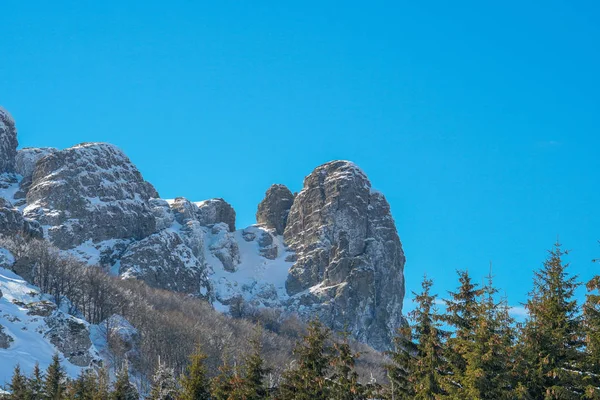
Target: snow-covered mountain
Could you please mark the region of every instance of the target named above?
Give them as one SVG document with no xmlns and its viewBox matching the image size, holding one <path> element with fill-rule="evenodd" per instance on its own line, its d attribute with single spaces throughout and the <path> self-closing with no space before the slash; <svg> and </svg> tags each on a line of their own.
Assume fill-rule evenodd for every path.
<svg viewBox="0 0 600 400">
<path fill-rule="evenodd" d="M 153 287 L 191 294 L 209 300 L 216 309 L 225 313 L 242 308 L 258 309 L 273 308 L 308 319 L 318 316 L 322 322 L 337 330 L 348 329 L 355 338 L 382 351 L 390 347 L 395 329 L 402 323 L 402 303 L 404 295 L 404 254 L 386 198 L 374 189 L 362 170 L 349 161 L 333 161 L 318 167 L 304 179 L 304 188 L 294 196 L 284 185 L 273 185 L 258 206 L 256 225 L 236 230 L 235 210 L 223 198 L 194 202 L 184 198 L 162 199 L 123 152 L 113 145 L 102 143 L 85 143 L 63 150 L 47 148 L 17 150 L 16 127 L 8 112 L 0 108 L 0 235 L 41 238 L 92 266 L 101 266 L 124 279 L 140 279 Z M 28 304 L 45 298 L 38 292 L 30 298 L 22 298 L 37 290 L 12 273 L 6 261 L 0 272 L 0 283 L 5 296 L 1 299 L 0 320 L 8 344 L 0 356 L 13 360 L 23 357 L 46 359 L 55 345 L 47 336 L 45 322 L 27 317 Z M 38 339 L 28 336 L 26 340 L 48 347 L 38 352 L 34 347 L 27 355 L 21 355 L 22 327 L 29 324 L 28 332 L 39 332 Z M 99 350 L 90 344 L 91 363 Z M 16 314 L 21 322 L 19 326 L 10 321 Z M 4 249 L 4 258 L 11 257 Z"/>
</svg>

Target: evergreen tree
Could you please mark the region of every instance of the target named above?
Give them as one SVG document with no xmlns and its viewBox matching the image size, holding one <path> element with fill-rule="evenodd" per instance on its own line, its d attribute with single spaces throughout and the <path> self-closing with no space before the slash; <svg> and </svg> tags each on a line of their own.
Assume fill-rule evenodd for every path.
<svg viewBox="0 0 600 400">
<path fill-rule="evenodd" d="M 522 380 L 519 390 L 519 396 L 528 399 L 581 399 L 583 395 L 582 370 L 582 348 L 584 344 L 580 312 L 574 293 L 578 286 L 577 277 L 570 277 L 567 271 L 568 264 L 564 264 L 562 259 L 565 254 L 557 242 L 551 251 L 541 270 L 534 272 L 534 287 L 526 304 L 529 316 L 521 332 L 520 355 L 521 363 L 519 372 Z"/>
<path fill-rule="evenodd" d="M 476 323 L 474 329 L 474 341 L 463 356 L 466 362 L 464 374 L 460 379 L 461 385 L 460 398 L 467 400 L 490 400 L 513 399 L 512 386 L 512 349 L 514 338 L 513 320 L 509 314 L 509 309 L 506 300 L 496 301 L 495 296 L 497 292 L 493 285 L 491 272 L 487 284 L 483 290 L 483 297 L 477 307 Z"/>
<path fill-rule="evenodd" d="M 398 333 L 394 339 L 395 350 L 387 353 L 392 361 L 386 367 L 389 384 L 385 394 L 387 399 L 400 400 L 409 400 L 413 399 L 415 395 L 412 377 L 417 347 L 412 338 L 412 329 L 408 324 L 398 329 Z"/>
<path fill-rule="evenodd" d="M 40 400 L 45 399 L 44 384 L 44 375 L 40 368 L 39 363 L 36 362 L 31 376 L 28 380 L 28 386 L 29 390 L 30 400 Z"/>
<path fill-rule="evenodd" d="M 425 277 L 422 283 L 422 292 L 415 295 L 416 308 L 409 315 L 414 322 L 413 329 L 413 337 L 417 344 L 416 349 L 417 355 L 411 373 L 415 400 L 421 400 L 440 399 L 447 394 L 446 389 L 446 377 L 448 369 L 444 355 L 444 343 L 449 334 L 441 328 L 441 318 L 437 311 L 435 304 L 437 296 L 430 293 L 433 281 Z"/>
<path fill-rule="evenodd" d="M 178 399 L 179 392 L 177 382 L 175 378 L 173 369 L 167 367 L 161 364 L 159 364 L 153 377 L 151 390 L 149 399 L 154 400 L 173 400 Z"/>
<path fill-rule="evenodd" d="M 70 383 L 67 397 L 70 399 L 85 400 L 93 400 L 97 392 L 97 385 L 96 374 L 91 370 L 87 370 L 80 373 L 79 377 Z"/>
<path fill-rule="evenodd" d="M 96 390 L 92 400 L 109 400 L 110 396 L 110 374 L 108 368 L 105 366 L 95 371 Z"/>
<path fill-rule="evenodd" d="M 233 399 L 232 395 L 236 384 L 239 383 L 239 377 L 237 371 L 229 364 L 227 356 L 224 356 L 223 364 L 219 368 L 219 372 L 211 381 L 210 388 L 211 386 L 211 398 L 214 400 L 229 400 Z"/>
<path fill-rule="evenodd" d="M 586 397 L 592 399 L 600 399 L 600 304 L 600 276 L 597 275 L 586 284 L 588 291 L 584 308 L 584 312 L 586 336 L 586 373 L 585 377 L 586 393 Z"/>
<path fill-rule="evenodd" d="M 25 376 L 21 372 L 20 366 L 17 364 L 14 369 L 14 370 L 11 382 L 9 386 L 9 389 L 11 393 L 9 399 L 14 400 L 25 400 L 29 398 L 29 393 L 27 385 L 27 380 Z"/>
<path fill-rule="evenodd" d="M 467 271 L 457 271 L 459 278 L 460 285 L 457 292 L 449 292 L 450 299 L 444 300 L 446 304 L 446 314 L 441 318 L 453 328 L 454 332 L 453 337 L 449 338 L 447 343 L 445 356 L 448 361 L 452 378 L 451 380 L 452 384 L 447 385 L 449 392 L 453 394 L 451 397 L 461 399 L 463 394 L 461 394 L 463 385 L 462 379 L 465 375 L 467 364 L 466 355 L 470 350 L 474 344 L 475 338 L 475 330 L 477 326 L 478 308 L 478 298 L 482 292 L 478 287 L 478 285 L 473 283 Z"/>
<path fill-rule="evenodd" d="M 210 383 L 207 377 L 207 370 L 205 364 L 206 357 L 199 345 L 190 358 L 190 363 L 185 374 L 182 377 L 180 381 L 181 389 L 181 400 L 210 400 Z"/>
<path fill-rule="evenodd" d="M 269 372 L 269 370 L 264 364 L 261 353 L 262 351 L 262 347 L 261 340 L 262 332 L 260 329 L 256 331 L 255 336 L 251 341 L 251 351 L 244 357 L 244 371 L 245 371 L 243 383 L 245 396 L 247 400 L 259 400 L 267 397 L 267 389 L 264 381 L 265 377 Z"/>
<path fill-rule="evenodd" d="M 332 370 L 332 375 L 330 381 L 331 388 L 330 391 L 330 399 L 335 400 L 363 400 L 367 399 L 369 394 L 367 388 L 359 383 L 359 376 L 355 369 L 356 359 L 360 356 L 352 352 L 348 339 L 348 335 L 345 334 L 342 342 L 336 342 L 333 347 L 334 355 L 331 362 Z"/>
<path fill-rule="evenodd" d="M 111 400 L 139 400 L 139 394 L 136 387 L 130 382 L 129 373 L 129 368 L 127 364 L 125 364 L 118 373 L 113 392 L 111 394 Z"/>
<path fill-rule="evenodd" d="M 324 328 L 320 322 L 314 320 L 309 323 L 308 333 L 301 342 L 297 344 L 294 350 L 294 354 L 297 358 L 297 366 L 285 372 L 280 389 L 279 397 L 288 400 L 324 400 L 329 398 L 329 394 L 327 378 L 328 367 L 331 360 L 331 348 L 328 343 L 330 332 Z"/>
<path fill-rule="evenodd" d="M 44 384 L 44 390 L 47 400 L 59 400 L 64 398 L 66 387 L 66 375 L 60 363 L 60 359 L 57 352 L 53 357 L 51 363 L 47 369 Z"/>
</svg>

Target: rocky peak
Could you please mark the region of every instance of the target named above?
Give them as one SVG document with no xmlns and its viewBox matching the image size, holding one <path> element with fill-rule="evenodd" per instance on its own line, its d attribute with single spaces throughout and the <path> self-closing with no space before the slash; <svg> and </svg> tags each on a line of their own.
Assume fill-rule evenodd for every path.
<svg viewBox="0 0 600 400">
<path fill-rule="evenodd" d="M 31 178 L 32 175 L 37 162 L 42 158 L 48 155 L 58 151 L 58 149 L 54 148 L 35 148 L 29 147 L 18 150 L 15 162 L 16 172 L 25 178 Z"/>
<path fill-rule="evenodd" d="M 403 271 L 405 260 L 403 251 L 387 201 L 380 193 L 371 190 L 371 184 L 364 172 L 350 161 L 333 161 L 316 168 L 304 181 L 304 187 L 296 197 L 289 214 L 284 236 L 287 244 L 296 252 L 297 260 L 290 270 L 286 285 L 289 295 L 304 299 L 300 303 L 313 302 L 313 310 L 334 329 L 348 329 L 359 339 L 379 349 L 388 349 L 391 345 L 395 329 L 402 323 L 402 303 L 404 295 L 404 284 Z"/>
<path fill-rule="evenodd" d="M 14 120 L 10 114 L 4 108 L 0 107 L 0 173 L 13 172 L 15 171 L 15 162 L 16 150 L 18 145 L 16 128 Z"/>
<path fill-rule="evenodd" d="M 156 230 L 156 221 L 148 203 L 150 199 L 159 196 L 151 184 L 145 181 L 140 173 L 123 152 L 113 145 L 102 143 L 85 143 L 49 154 L 37 161 L 33 172 L 31 185 L 27 193 L 27 204 L 25 216 L 37 220 L 48 229 L 48 238 L 57 246 L 64 249 L 72 248 L 88 240 L 95 242 L 111 239 L 123 239 L 127 238 L 140 239 L 147 237 Z"/>
<path fill-rule="evenodd" d="M 209 226 L 223 222 L 228 226 L 230 232 L 235 232 L 235 223 L 236 215 L 235 211 L 231 205 L 221 198 L 217 198 L 194 203 L 198 208 L 197 214 L 199 222 L 203 226 Z"/>
<path fill-rule="evenodd" d="M 288 215 L 294 201 L 294 196 L 290 190 L 284 185 L 274 184 L 267 191 L 264 199 L 259 203 L 256 215 L 257 223 L 274 229 L 278 235 L 282 235 L 285 229 Z"/>
</svg>

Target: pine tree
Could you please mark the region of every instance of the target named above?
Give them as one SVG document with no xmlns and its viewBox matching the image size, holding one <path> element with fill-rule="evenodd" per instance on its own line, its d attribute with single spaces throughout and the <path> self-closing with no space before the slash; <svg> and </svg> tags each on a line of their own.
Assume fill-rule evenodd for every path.
<svg viewBox="0 0 600 400">
<path fill-rule="evenodd" d="M 149 399 L 154 400 L 173 400 L 178 399 L 179 392 L 177 382 L 175 378 L 173 369 L 167 367 L 161 364 L 159 364 L 153 377 L 151 390 Z"/>
<path fill-rule="evenodd" d="M 107 366 L 105 366 L 95 371 L 96 390 L 92 400 L 108 400 L 110 397 L 110 374 Z"/>
<path fill-rule="evenodd" d="M 113 392 L 111 394 L 111 399 L 116 400 L 139 400 L 139 394 L 135 386 L 131 382 L 129 376 L 129 368 L 126 363 L 117 374 L 117 378 Z"/>
<path fill-rule="evenodd" d="M 430 293 L 433 281 L 425 277 L 422 283 L 422 292 L 415 295 L 415 302 L 417 306 L 409 315 L 414 322 L 413 329 L 413 337 L 417 344 L 416 348 L 417 354 L 411 373 L 411 379 L 415 393 L 414 400 L 442 399 L 446 394 L 446 377 L 448 370 L 444 356 L 444 343 L 449 334 L 441 328 L 441 318 L 437 311 L 435 304 L 437 296 Z"/>
<path fill-rule="evenodd" d="M 398 329 L 398 332 L 394 339 L 395 350 L 386 353 L 392 360 L 386 367 L 389 383 L 385 395 L 387 399 L 400 400 L 410 400 L 414 398 L 414 383 L 412 379 L 413 368 L 417 351 L 417 346 L 412 339 L 412 329 L 408 324 Z"/>
<path fill-rule="evenodd" d="M 60 358 L 57 352 L 53 357 L 51 363 L 47 369 L 44 384 L 44 390 L 47 400 L 58 400 L 63 399 L 66 389 L 65 379 L 66 381 L 66 375 L 60 363 Z"/>
<path fill-rule="evenodd" d="M 210 386 L 211 398 L 214 400 L 230 400 L 234 389 L 234 385 L 238 382 L 237 371 L 229 364 L 227 354 L 224 357 L 223 364 L 218 368 L 218 373 L 211 381 Z"/>
<path fill-rule="evenodd" d="M 279 398 L 294 400 L 315 400 L 328 399 L 329 394 L 327 378 L 328 369 L 331 359 L 331 348 L 328 343 L 330 332 L 324 328 L 320 322 L 314 320 L 309 323 L 308 333 L 301 342 L 297 344 L 294 350 L 294 354 L 297 358 L 297 366 L 289 370 L 284 374 L 283 382 L 280 386 Z"/>
<path fill-rule="evenodd" d="M 97 384 L 96 375 L 92 370 L 87 370 L 81 372 L 77 379 L 71 382 L 70 383 L 67 396 L 69 399 L 86 400 L 93 400 L 97 392 Z"/>
<path fill-rule="evenodd" d="M 29 390 L 30 400 L 40 400 L 45 399 L 44 384 L 44 375 L 40 368 L 39 363 L 36 362 L 31 376 L 28 380 L 28 386 Z"/>
<path fill-rule="evenodd" d="M 570 277 L 567 271 L 568 265 L 563 263 L 562 259 L 565 254 L 557 242 L 551 251 L 541 270 L 534 272 L 534 287 L 526 304 L 529 316 L 521 332 L 519 349 L 521 362 L 519 374 L 522 378 L 519 393 L 520 397 L 528 399 L 579 399 L 583 397 L 582 370 L 582 348 L 584 344 L 580 312 L 574 293 L 579 285 L 576 276 Z"/>
<path fill-rule="evenodd" d="M 250 342 L 252 350 L 244 358 L 244 378 L 243 383 L 245 396 L 247 400 L 259 400 L 267 397 L 267 389 L 264 381 L 265 377 L 269 372 L 269 369 L 265 367 L 261 354 L 262 350 L 261 338 L 262 332 L 259 328 Z"/>
<path fill-rule="evenodd" d="M 333 349 L 334 355 L 331 361 L 332 371 L 332 375 L 330 379 L 330 399 L 335 400 L 363 400 L 367 399 L 369 394 L 367 388 L 359 383 L 359 376 L 355 369 L 356 359 L 360 356 L 352 351 L 348 339 L 348 334 L 344 334 L 343 341 L 334 343 Z"/>
<path fill-rule="evenodd" d="M 460 285 L 457 292 L 449 292 L 450 299 L 444 300 L 446 304 L 446 314 L 442 317 L 444 321 L 454 329 L 454 336 L 448 339 L 445 356 L 448 360 L 450 371 L 452 378 L 448 388 L 452 398 L 461 399 L 463 386 L 462 379 L 464 377 L 467 366 L 466 355 L 474 344 L 475 338 L 475 329 L 477 325 L 478 303 L 478 298 L 482 293 L 477 284 L 473 283 L 469 275 L 468 271 L 457 271 L 459 278 Z"/>
<path fill-rule="evenodd" d="M 199 345 L 190 358 L 190 363 L 185 374 L 181 377 L 180 384 L 182 389 L 181 396 L 181 400 L 210 400 L 210 383 L 207 377 L 207 369 L 205 365 L 206 356 L 202 351 Z"/>
<path fill-rule="evenodd" d="M 597 275 L 586 284 L 588 292 L 584 307 L 584 311 L 586 338 L 586 374 L 584 378 L 586 387 L 586 398 L 595 399 L 600 399 L 600 304 L 600 275 Z"/>
<path fill-rule="evenodd" d="M 29 398 L 29 393 L 27 385 L 27 380 L 25 376 L 21 372 L 20 365 L 17 364 L 14 369 L 12 379 L 9 388 L 11 393 L 8 399 L 15 400 L 25 400 Z"/>
<path fill-rule="evenodd" d="M 463 375 L 460 379 L 461 385 L 460 393 L 463 400 L 490 400 L 513 399 L 512 386 L 512 347 L 514 339 L 513 319 L 509 316 L 509 309 L 506 300 L 496 301 L 495 297 L 497 290 L 493 285 L 491 273 L 488 277 L 488 283 L 483 289 L 483 296 L 478 303 L 473 342 L 464 355 L 466 367 Z"/>
</svg>

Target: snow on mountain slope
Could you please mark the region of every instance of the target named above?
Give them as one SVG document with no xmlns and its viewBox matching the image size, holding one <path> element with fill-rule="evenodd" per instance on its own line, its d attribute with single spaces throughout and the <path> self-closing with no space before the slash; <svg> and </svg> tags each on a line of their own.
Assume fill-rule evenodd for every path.
<svg viewBox="0 0 600 400">
<path fill-rule="evenodd" d="M 0 268 L 0 290 L 2 294 L 0 298 L 0 325 L 3 329 L 2 333 L 8 337 L 8 348 L 0 348 L 0 385 L 10 381 L 14 368 L 18 363 L 24 373 L 29 374 L 37 361 L 44 370 L 50 363 L 53 355 L 60 351 L 51 341 L 52 331 L 58 329 L 54 324 L 51 328 L 48 322 L 51 317 L 53 321 L 71 320 L 89 327 L 85 321 L 67 315 L 61 310 L 52 310 L 49 297 L 40 294 L 38 288 L 27 283 L 19 276 L 4 268 Z M 63 364 L 67 373 L 71 376 L 76 376 L 82 370 L 81 366 L 74 365 L 67 359 L 63 359 Z M 97 359 L 99 354 L 93 345 L 88 349 L 90 358 Z M 6 250 L 0 248 L 0 255 L 7 260 L 11 257 Z"/>
</svg>

